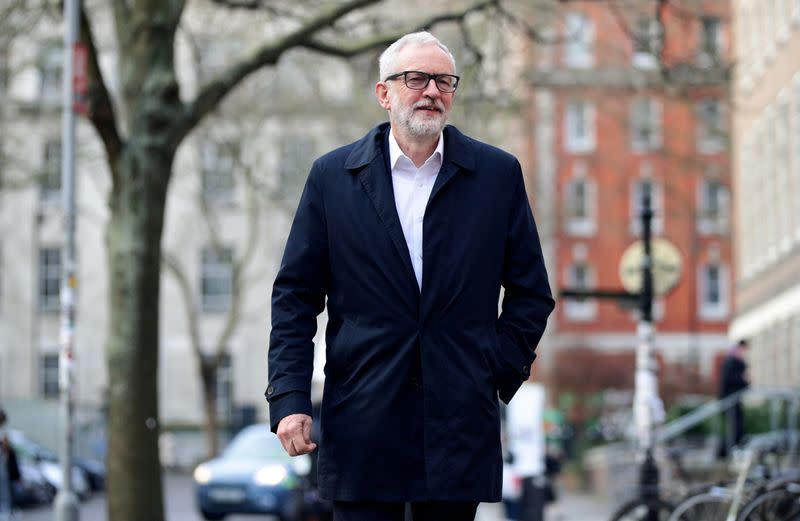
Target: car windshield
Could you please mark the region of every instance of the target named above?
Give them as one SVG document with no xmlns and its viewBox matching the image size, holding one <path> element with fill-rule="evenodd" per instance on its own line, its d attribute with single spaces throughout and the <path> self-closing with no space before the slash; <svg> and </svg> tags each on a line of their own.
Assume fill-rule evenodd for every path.
<svg viewBox="0 0 800 521">
<path fill-rule="evenodd" d="M 246 428 L 235 437 L 227 448 L 223 451 L 223 457 L 227 459 L 270 460 L 281 462 L 290 462 L 291 458 L 285 451 L 276 436 L 263 426 Z"/>
</svg>

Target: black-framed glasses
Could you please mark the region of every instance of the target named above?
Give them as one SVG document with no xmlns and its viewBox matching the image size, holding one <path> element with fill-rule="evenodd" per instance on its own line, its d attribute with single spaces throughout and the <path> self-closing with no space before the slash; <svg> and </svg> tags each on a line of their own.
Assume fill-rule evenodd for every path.
<svg viewBox="0 0 800 521">
<path fill-rule="evenodd" d="M 451 93 L 455 91 L 459 82 L 459 76 L 448 74 L 431 74 L 420 71 L 406 71 L 388 76 L 384 81 L 395 80 L 402 76 L 406 87 L 415 90 L 424 90 L 432 79 L 438 90 L 443 93 Z"/>
</svg>

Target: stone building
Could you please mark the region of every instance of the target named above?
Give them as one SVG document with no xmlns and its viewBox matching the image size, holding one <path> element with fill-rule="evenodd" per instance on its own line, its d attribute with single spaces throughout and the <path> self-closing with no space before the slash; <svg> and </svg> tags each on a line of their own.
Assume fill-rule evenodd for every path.
<svg viewBox="0 0 800 521">
<path fill-rule="evenodd" d="M 738 58 L 733 85 L 733 140 L 735 147 L 733 166 L 736 191 L 735 204 L 736 313 L 730 331 L 732 338 L 749 338 L 752 348 L 748 354 L 752 379 L 756 384 L 797 386 L 800 381 L 800 2 L 764 2 L 756 0 L 733 0 L 733 24 L 736 31 L 736 53 Z"/>
</svg>

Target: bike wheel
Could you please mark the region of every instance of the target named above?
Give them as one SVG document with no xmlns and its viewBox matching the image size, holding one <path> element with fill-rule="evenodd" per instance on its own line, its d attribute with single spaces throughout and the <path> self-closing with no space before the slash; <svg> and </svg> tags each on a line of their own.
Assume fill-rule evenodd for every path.
<svg viewBox="0 0 800 521">
<path fill-rule="evenodd" d="M 797 521 L 800 517 L 800 496 L 784 488 L 767 491 L 757 496 L 743 506 L 737 521 Z"/>
<path fill-rule="evenodd" d="M 726 521 L 733 499 L 732 495 L 726 490 L 722 491 L 711 491 L 698 494 L 686 498 L 677 505 L 669 517 L 667 521 Z"/>
<path fill-rule="evenodd" d="M 648 517 L 649 512 L 654 512 L 656 521 L 667 521 L 674 505 L 660 499 L 635 499 L 621 506 L 611 517 L 611 521 L 651 521 Z"/>
</svg>

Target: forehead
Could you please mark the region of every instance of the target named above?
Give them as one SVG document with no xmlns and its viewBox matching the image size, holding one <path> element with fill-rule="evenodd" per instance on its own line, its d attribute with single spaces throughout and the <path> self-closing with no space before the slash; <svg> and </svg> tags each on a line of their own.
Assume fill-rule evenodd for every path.
<svg viewBox="0 0 800 521">
<path fill-rule="evenodd" d="M 428 44 L 426 45 L 410 45 L 405 47 L 400 51 L 397 61 L 398 71 L 409 70 L 415 70 L 432 73 L 454 73 L 453 65 L 447 53 L 435 44 Z"/>
</svg>

